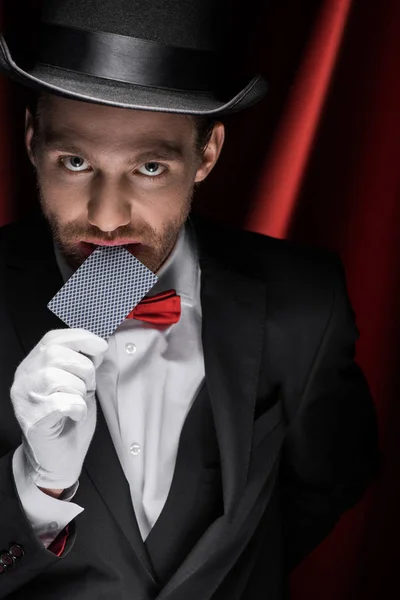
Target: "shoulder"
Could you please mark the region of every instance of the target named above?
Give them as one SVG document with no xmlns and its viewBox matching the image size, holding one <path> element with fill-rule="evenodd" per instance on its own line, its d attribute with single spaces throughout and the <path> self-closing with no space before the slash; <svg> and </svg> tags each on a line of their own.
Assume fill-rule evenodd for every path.
<svg viewBox="0 0 400 600">
<path fill-rule="evenodd" d="M 25 233 L 30 234 L 30 238 L 35 239 L 37 231 L 40 235 L 43 229 L 46 225 L 46 221 L 44 216 L 38 207 L 34 206 L 23 215 L 18 218 L 0 226 L 0 239 L 4 240 L 13 238 L 18 234 Z"/>
<path fill-rule="evenodd" d="M 45 218 L 38 208 L 34 207 L 24 215 L 18 219 L 8 223 L 0 227 L 0 256 L 4 258 L 4 255 L 12 256 L 16 254 L 24 253 L 25 256 L 36 257 L 40 257 L 44 251 L 48 251 L 51 234 Z"/>
<path fill-rule="evenodd" d="M 222 263 L 231 270 L 236 270 L 250 276 L 263 280 L 275 289 L 283 289 L 288 293 L 300 294 L 302 289 L 309 294 L 321 290 L 330 290 L 344 277 L 342 264 L 338 255 L 331 251 L 276 238 L 252 232 L 229 227 L 195 216 L 193 220 L 200 244 L 208 256 Z"/>
</svg>

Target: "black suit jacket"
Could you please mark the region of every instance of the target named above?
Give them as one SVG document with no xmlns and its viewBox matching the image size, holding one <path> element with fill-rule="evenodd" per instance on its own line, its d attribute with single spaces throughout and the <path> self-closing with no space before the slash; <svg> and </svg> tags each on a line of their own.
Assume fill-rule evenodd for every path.
<svg viewBox="0 0 400 600">
<path fill-rule="evenodd" d="M 221 462 L 223 512 L 212 521 L 171 577 L 158 588 L 138 530 L 129 492 L 102 413 L 80 477 L 77 500 L 86 510 L 73 521 L 65 553 L 59 558 L 46 549 L 34 535 L 17 496 L 11 469 L 12 454 L 21 441 L 21 432 L 12 409 L 9 392 L 17 366 L 47 331 L 65 326 L 45 306 L 63 283 L 56 265 L 49 230 L 37 212 L 19 222 L 0 229 L 0 550 L 7 550 L 12 542 L 23 546 L 24 556 L 0 578 L 0 598 L 78 600 L 103 599 L 138 600 L 209 600 L 279 600 L 285 596 L 287 573 L 329 534 L 344 511 L 358 502 L 378 464 L 376 416 L 366 381 L 354 359 L 354 345 L 358 335 L 346 291 L 342 265 L 335 255 L 244 231 L 235 231 L 193 217 L 200 253 L 205 371 Z M 183 495 L 169 500 L 175 519 L 191 519 Z"/>
</svg>

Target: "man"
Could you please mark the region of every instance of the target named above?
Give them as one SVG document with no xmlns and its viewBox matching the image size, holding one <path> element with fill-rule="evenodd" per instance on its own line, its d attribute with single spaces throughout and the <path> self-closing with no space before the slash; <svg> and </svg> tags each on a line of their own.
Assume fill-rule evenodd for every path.
<svg viewBox="0 0 400 600">
<path fill-rule="evenodd" d="M 0 598 L 228 600 L 281 599 L 288 596 L 287 574 L 330 533 L 342 513 L 360 499 L 377 465 L 377 435 L 374 409 L 365 379 L 353 359 L 357 333 L 338 257 L 243 231 L 233 231 L 189 215 L 194 186 L 204 180 L 216 164 L 225 139 L 220 115 L 248 106 L 263 97 L 266 85 L 258 76 L 242 87 L 226 80 L 214 51 L 222 30 L 214 12 L 217 2 L 55 0 L 45 3 L 38 55 L 23 58 L 16 36 L 2 36 L 0 62 L 10 75 L 38 90 L 26 117 L 26 147 L 37 173 L 41 209 L 0 230 L 0 359 L 1 363 L 0 478 Z M 69 328 L 47 308 L 47 303 L 99 245 L 121 244 L 160 278 L 149 294 L 150 306 L 166 309 L 163 317 L 125 319 L 107 341 L 82 328 Z"/>
</svg>

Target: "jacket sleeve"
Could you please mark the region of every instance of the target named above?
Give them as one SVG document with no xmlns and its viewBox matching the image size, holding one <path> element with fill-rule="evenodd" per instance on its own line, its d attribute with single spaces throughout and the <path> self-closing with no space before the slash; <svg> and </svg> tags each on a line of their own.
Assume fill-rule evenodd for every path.
<svg viewBox="0 0 400 600">
<path fill-rule="evenodd" d="M 12 462 L 15 449 L 0 458 L 0 571 L 0 599 L 5 598 L 26 585 L 36 577 L 57 562 L 64 559 L 73 548 L 76 537 L 76 525 L 74 519 L 68 526 L 68 535 L 61 557 L 56 556 L 60 550 L 59 545 L 54 542 L 55 553 L 46 548 L 37 536 L 23 508 L 16 489 L 13 475 Z M 14 557 L 10 565 L 10 556 Z"/>
<path fill-rule="evenodd" d="M 366 380 L 361 370 L 354 361 L 355 345 L 358 335 L 353 312 L 347 295 L 344 272 L 340 260 L 334 257 L 332 305 L 329 318 L 307 380 L 297 413 L 289 425 L 283 451 L 281 470 L 281 490 L 282 496 L 285 560 L 286 567 L 290 571 L 332 531 L 342 513 L 356 504 L 363 495 L 371 479 L 379 471 L 378 434 L 376 413 Z"/>
</svg>

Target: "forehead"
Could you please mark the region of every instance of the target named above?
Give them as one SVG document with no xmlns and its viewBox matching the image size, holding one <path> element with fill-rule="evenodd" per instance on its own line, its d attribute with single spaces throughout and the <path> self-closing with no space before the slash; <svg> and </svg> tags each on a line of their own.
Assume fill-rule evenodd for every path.
<svg viewBox="0 0 400 600">
<path fill-rule="evenodd" d="M 188 146 L 192 144 L 195 137 L 195 128 L 193 120 L 188 115 L 182 115 L 140 110 L 124 109 L 72 100 L 55 96 L 50 96 L 45 100 L 40 116 L 40 125 L 46 141 L 53 141 L 53 139 L 70 137 L 76 140 L 80 139 L 89 143 L 122 146 L 128 146 L 144 140 L 161 139 L 172 142 L 178 142 L 183 146 Z"/>
</svg>

